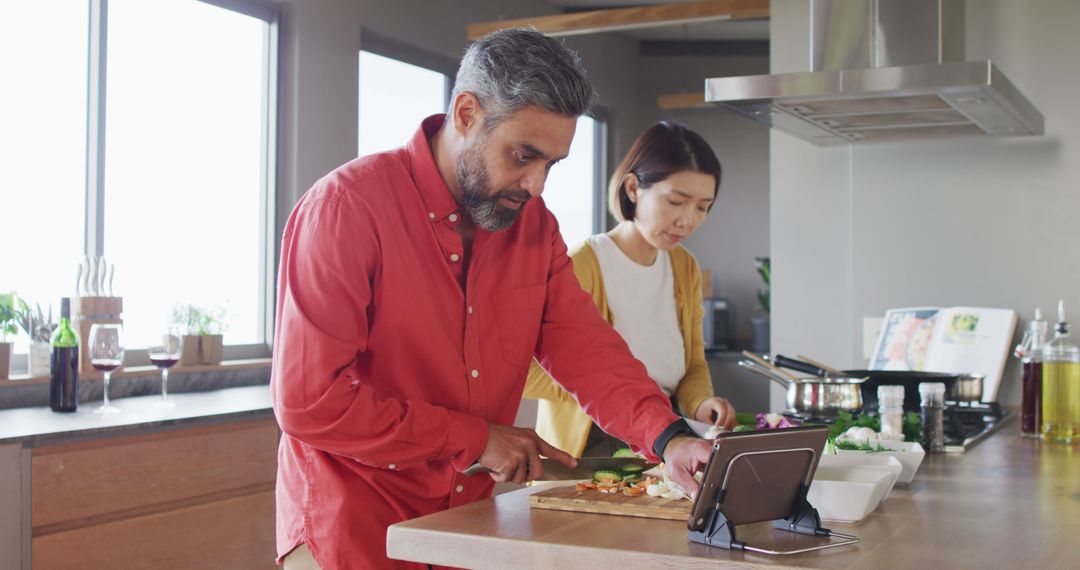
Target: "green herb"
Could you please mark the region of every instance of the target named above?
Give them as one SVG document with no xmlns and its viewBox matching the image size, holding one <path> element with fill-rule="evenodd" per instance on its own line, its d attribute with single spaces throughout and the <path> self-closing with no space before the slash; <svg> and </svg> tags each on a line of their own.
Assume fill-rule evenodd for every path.
<svg viewBox="0 0 1080 570">
<path fill-rule="evenodd" d="M 922 438 L 923 426 L 921 419 L 918 413 L 914 412 L 907 412 L 903 419 L 902 430 L 906 441 L 911 442 L 921 442 Z"/>
<path fill-rule="evenodd" d="M 848 441 L 835 441 L 834 444 L 837 449 L 859 451 L 878 452 L 887 451 L 891 451 L 890 449 L 885 447 L 879 443 L 873 447 L 869 446 L 869 442 L 865 441 L 860 444 Z"/>
</svg>

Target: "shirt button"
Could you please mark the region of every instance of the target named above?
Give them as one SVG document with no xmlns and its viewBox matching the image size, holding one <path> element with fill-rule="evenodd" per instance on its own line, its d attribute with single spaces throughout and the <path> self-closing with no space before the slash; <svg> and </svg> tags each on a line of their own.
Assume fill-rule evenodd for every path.
<svg viewBox="0 0 1080 570">
<path fill-rule="evenodd" d="M 474 368 L 471 372 L 472 379 L 473 378 L 478 378 L 479 375 L 479 371 L 475 369 Z"/>
<path fill-rule="evenodd" d="M 449 221 L 452 222 L 456 222 L 458 218 L 457 214 L 455 213 L 451 213 L 448 217 Z"/>
<path fill-rule="evenodd" d="M 457 262 L 460 258 L 458 254 L 451 254 L 449 257 L 450 261 L 455 262 Z"/>
<path fill-rule="evenodd" d="M 473 313 L 473 308 L 470 304 L 467 308 L 468 315 Z"/>
<path fill-rule="evenodd" d="M 429 219 L 433 220 L 436 218 L 436 214 L 433 212 L 429 212 Z"/>
<path fill-rule="evenodd" d="M 464 488 L 463 485 L 457 485 L 455 489 L 456 491 L 456 492 L 460 493 L 463 492 Z"/>
<path fill-rule="evenodd" d="M 392 470 L 396 469 L 396 464 L 389 464 L 388 467 L 388 469 Z"/>
</svg>

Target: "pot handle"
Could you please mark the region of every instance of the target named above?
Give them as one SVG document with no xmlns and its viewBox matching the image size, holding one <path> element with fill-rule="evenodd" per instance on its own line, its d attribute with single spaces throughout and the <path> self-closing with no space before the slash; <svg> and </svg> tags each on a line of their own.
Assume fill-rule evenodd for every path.
<svg viewBox="0 0 1080 570">
<path fill-rule="evenodd" d="M 772 361 L 778 366 L 806 373 L 823 378 L 828 377 L 827 372 L 820 367 L 816 366 L 797 360 L 793 359 L 777 354 Z"/>
</svg>

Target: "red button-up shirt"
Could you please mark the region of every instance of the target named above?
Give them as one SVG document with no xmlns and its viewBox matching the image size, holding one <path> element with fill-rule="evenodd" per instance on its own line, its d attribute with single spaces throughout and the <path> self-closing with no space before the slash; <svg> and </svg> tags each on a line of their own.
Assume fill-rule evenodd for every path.
<svg viewBox="0 0 1080 570">
<path fill-rule="evenodd" d="M 489 476 L 464 477 L 460 472 L 479 458 L 487 445 L 488 422 L 511 426 L 517 412 L 529 364 L 535 355 L 607 431 L 652 456 L 651 443 L 675 419 L 669 402 L 578 285 L 555 219 L 539 198 L 529 201 L 509 230 L 492 233 L 477 228 L 464 290 L 461 285 L 463 245 L 455 226 L 463 215 L 436 168 L 429 142 L 444 120 L 439 114 L 425 120 L 407 147 L 350 161 L 317 182 L 295 207 L 283 233 L 271 386 L 275 412 L 283 431 L 278 460 L 277 499 L 277 547 L 280 558 L 303 542 L 323 569 L 393 566 L 385 554 L 386 529 L 390 524 L 489 497 L 494 484 Z"/>
</svg>

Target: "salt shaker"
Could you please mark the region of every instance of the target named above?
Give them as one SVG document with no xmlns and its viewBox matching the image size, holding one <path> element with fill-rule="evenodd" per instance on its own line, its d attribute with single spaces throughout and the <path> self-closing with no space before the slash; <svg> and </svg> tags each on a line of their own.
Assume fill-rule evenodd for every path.
<svg viewBox="0 0 1080 570">
<path fill-rule="evenodd" d="M 881 434 L 886 439 L 904 440 L 902 420 L 903 414 L 904 386 L 884 385 L 878 387 L 877 392 L 879 406 L 878 410 L 881 423 Z"/>
<path fill-rule="evenodd" d="M 940 453 L 945 451 L 943 424 L 943 420 L 945 385 L 939 382 L 925 382 L 918 385 L 921 401 L 921 406 L 923 426 L 923 446 L 927 452 Z"/>
</svg>

